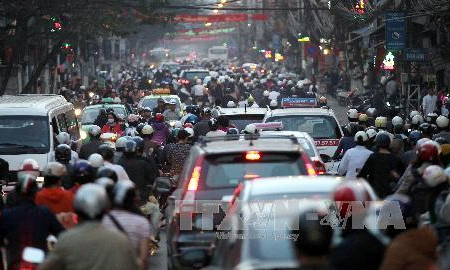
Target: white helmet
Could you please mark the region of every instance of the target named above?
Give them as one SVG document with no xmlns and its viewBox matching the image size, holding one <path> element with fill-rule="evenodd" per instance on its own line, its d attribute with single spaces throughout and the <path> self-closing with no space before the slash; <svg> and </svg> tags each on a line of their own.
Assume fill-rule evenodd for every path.
<svg viewBox="0 0 450 270">
<path fill-rule="evenodd" d="M 267 81 L 268 80 L 264 78 L 260 80 L 261 85 L 262 84 L 265 84 Z"/>
<path fill-rule="evenodd" d="M 278 102 L 275 100 L 271 100 L 269 106 L 272 107 L 277 107 L 278 106 Z"/>
<path fill-rule="evenodd" d="M 81 85 L 80 88 L 80 90 L 85 90 L 87 88 L 83 85 Z"/>
<path fill-rule="evenodd" d="M 66 132 L 60 132 L 56 137 L 57 140 L 59 144 L 65 144 L 70 145 L 70 135 Z"/>
<path fill-rule="evenodd" d="M 403 120 L 400 116 L 396 116 L 392 118 L 392 125 L 394 126 L 401 125 L 405 124 L 403 122 Z"/>
<path fill-rule="evenodd" d="M 202 80 L 201 79 L 197 79 L 197 82 L 196 80 L 197 85 L 201 85 L 202 84 Z"/>
<path fill-rule="evenodd" d="M 227 106 L 229 108 L 235 108 L 236 106 L 236 105 L 233 101 L 229 100 L 231 101 L 228 101 Z"/>
<path fill-rule="evenodd" d="M 266 90 L 263 92 L 263 96 L 268 97 L 269 96 L 269 92 L 270 91 Z"/>
<path fill-rule="evenodd" d="M 183 125 L 182 125 L 181 121 L 176 121 L 174 124 L 174 128 L 182 128 Z"/>
<path fill-rule="evenodd" d="M 240 78 L 239 81 L 239 83 L 244 83 L 244 79 L 242 78 Z"/>
<path fill-rule="evenodd" d="M 104 166 L 104 162 L 103 158 L 100 154 L 96 153 L 94 153 L 89 156 L 88 160 L 93 168 L 99 168 L 103 166 Z"/>
<path fill-rule="evenodd" d="M 77 192 L 74 199 L 74 208 L 76 213 L 84 216 L 83 218 L 92 220 L 101 218 L 105 211 L 108 206 L 108 198 L 105 189 L 101 186 L 97 184 L 89 183 L 81 186 Z"/>
<path fill-rule="evenodd" d="M 290 79 L 287 83 L 287 85 L 292 85 L 293 83 L 292 79 L 291 81 Z"/>
<path fill-rule="evenodd" d="M 101 132 L 101 128 L 99 126 L 95 125 L 93 126 L 91 126 L 88 132 L 90 135 L 94 136 L 98 136 Z"/>
<path fill-rule="evenodd" d="M 424 121 L 423 117 L 419 114 L 420 115 L 416 115 L 412 117 L 411 123 L 414 125 L 418 125 L 423 123 Z"/>
<path fill-rule="evenodd" d="M 118 138 L 115 144 L 115 148 L 118 149 L 124 148 L 125 147 L 125 143 L 129 140 L 125 139 L 127 138 L 121 137 L 119 138 Z"/>
<path fill-rule="evenodd" d="M 194 130 L 191 128 L 185 128 L 184 130 L 189 133 L 189 137 L 193 137 L 194 135 Z"/>
<path fill-rule="evenodd" d="M 145 125 L 142 129 L 141 133 L 144 135 L 149 135 L 153 134 L 154 130 L 152 126 L 150 125 Z"/>
<path fill-rule="evenodd" d="M 135 122 L 139 121 L 139 116 L 134 114 L 130 114 L 128 117 L 128 122 Z"/>
<path fill-rule="evenodd" d="M 357 142 L 360 140 L 363 140 L 361 141 L 366 142 L 368 139 L 368 134 L 367 136 L 366 132 L 362 131 L 358 131 L 355 135 L 354 139 L 356 143 Z"/>
<path fill-rule="evenodd" d="M 303 80 L 301 80 L 297 82 L 297 87 L 302 88 L 304 84 L 303 85 Z"/>
<path fill-rule="evenodd" d="M 375 138 L 377 134 L 377 132 L 374 128 L 370 128 L 366 130 L 366 133 L 369 139 Z"/>
<path fill-rule="evenodd" d="M 65 166 L 58 162 L 48 162 L 46 166 L 44 168 L 42 172 L 42 175 L 45 177 L 55 177 L 59 178 L 68 173 Z"/>
<path fill-rule="evenodd" d="M 257 132 L 257 128 L 255 124 L 249 124 L 245 127 L 244 132 L 244 133 L 251 134 L 253 134 Z"/>
<path fill-rule="evenodd" d="M 449 179 L 448 178 L 443 168 L 437 165 L 430 165 L 424 170 L 423 174 L 423 178 L 426 184 L 431 187 L 435 187 L 447 181 Z"/>
<path fill-rule="evenodd" d="M 355 109 L 351 109 L 347 112 L 348 118 L 353 119 L 358 119 L 359 115 L 358 111 Z"/>
<path fill-rule="evenodd" d="M 282 86 L 283 84 L 283 82 L 282 81 L 278 81 L 277 84 L 278 86 Z"/>
<path fill-rule="evenodd" d="M 419 115 L 420 115 L 420 112 L 416 110 L 414 110 L 410 112 L 410 118 L 411 120 L 414 116 Z"/>
<path fill-rule="evenodd" d="M 436 125 L 440 128 L 447 128 L 449 125 L 449 119 L 447 117 L 440 115 L 442 116 L 439 116 L 436 120 Z"/>
<path fill-rule="evenodd" d="M 25 159 L 19 167 L 18 170 L 18 176 L 20 176 L 22 174 L 30 174 L 36 177 L 38 177 L 40 173 L 39 170 L 39 166 L 36 160 L 27 158 L 29 159 Z"/>
</svg>

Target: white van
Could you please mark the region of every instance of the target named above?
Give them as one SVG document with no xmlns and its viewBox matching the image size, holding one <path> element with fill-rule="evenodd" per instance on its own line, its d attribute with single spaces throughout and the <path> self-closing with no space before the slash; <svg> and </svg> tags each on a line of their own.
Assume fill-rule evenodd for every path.
<svg viewBox="0 0 450 270">
<path fill-rule="evenodd" d="M 51 159 L 54 154 L 54 149 L 57 143 L 55 136 L 60 132 L 64 131 L 70 134 L 72 140 L 77 141 L 81 138 L 78 123 L 72 103 L 67 102 L 65 98 L 59 95 L 23 95 L 11 96 L 5 95 L 0 97 L 0 157 L 9 163 L 10 177 L 10 181 L 16 181 L 16 172 L 24 159 L 29 158 L 35 159 L 38 163 L 41 171 Z"/>
</svg>

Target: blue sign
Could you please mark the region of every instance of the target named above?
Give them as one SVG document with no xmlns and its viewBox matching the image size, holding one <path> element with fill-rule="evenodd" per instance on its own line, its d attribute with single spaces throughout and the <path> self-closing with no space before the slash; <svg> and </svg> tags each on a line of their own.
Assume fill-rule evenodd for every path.
<svg viewBox="0 0 450 270">
<path fill-rule="evenodd" d="M 281 102 L 281 106 L 285 108 L 295 108 L 310 107 L 314 107 L 318 104 L 316 104 L 316 99 L 314 98 L 283 98 Z"/>
<path fill-rule="evenodd" d="M 387 50 L 400 50 L 406 47 L 406 37 L 405 24 L 406 22 L 404 17 L 404 13 L 388 13 L 386 16 L 386 46 Z"/>
<path fill-rule="evenodd" d="M 426 49 L 414 48 L 406 48 L 404 51 L 404 59 L 407 61 L 419 62 L 426 61 L 427 59 L 427 53 L 428 53 Z"/>
</svg>

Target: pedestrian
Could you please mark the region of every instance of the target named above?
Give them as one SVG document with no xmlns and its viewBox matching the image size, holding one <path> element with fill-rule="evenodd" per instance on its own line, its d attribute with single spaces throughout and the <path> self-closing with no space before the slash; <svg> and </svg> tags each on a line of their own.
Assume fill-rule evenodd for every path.
<svg viewBox="0 0 450 270">
<path fill-rule="evenodd" d="M 120 270 L 135 270 L 139 269 L 138 262 L 134 248 L 129 239 L 122 233 L 109 230 L 102 225 L 101 222 L 109 204 L 107 194 L 103 187 L 98 184 L 87 184 L 80 188 L 75 197 L 74 204 L 74 208 L 78 216 L 79 225 L 73 228 L 60 236 L 53 250 L 39 268 L 45 270 L 59 270 L 65 269 L 82 270 L 86 269 L 95 270 L 111 269 Z"/>
<path fill-rule="evenodd" d="M 437 97 L 435 94 L 433 89 L 429 89 L 426 96 L 423 97 L 422 106 L 423 115 L 426 116 L 429 114 L 430 114 L 435 112 L 437 107 Z"/>
</svg>

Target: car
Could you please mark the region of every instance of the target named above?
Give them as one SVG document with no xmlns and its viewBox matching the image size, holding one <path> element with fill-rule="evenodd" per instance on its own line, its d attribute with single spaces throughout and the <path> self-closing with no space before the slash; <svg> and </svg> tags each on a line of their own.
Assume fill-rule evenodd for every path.
<svg viewBox="0 0 450 270">
<path fill-rule="evenodd" d="M 174 73 L 178 70 L 180 69 L 180 64 L 176 62 L 162 62 L 159 67 L 163 70 L 168 70 L 172 73 Z"/>
<path fill-rule="evenodd" d="M 290 131 L 299 131 L 308 133 L 314 140 L 320 155 L 322 159 L 325 163 L 329 163 L 337 148 L 340 140 L 343 136 L 343 132 L 339 123 L 332 109 L 326 108 L 287 108 L 283 109 L 278 109 L 267 112 L 263 121 L 264 122 L 283 122 L 283 130 Z"/>
<path fill-rule="evenodd" d="M 264 178 L 246 181 L 239 184 L 235 191 L 227 212 L 226 217 L 218 230 L 212 250 L 197 247 L 182 253 L 180 261 L 184 264 L 188 261 L 192 264 L 206 266 L 209 260 L 211 264 L 203 269 L 299 269 L 292 243 L 292 237 L 296 236 L 291 234 L 287 229 L 299 216 L 301 212 L 315 206 L 325 212 L 329 210 L 329 201 L 333 191 L 343 178 L 326 176 L 316 177 L 299 176 L 295 177 L 282 177 Z M 194 252 L 206 254 L 198 257 L 203 259 L 195 262 L 184 259 Z M 208 254 L 212 254 L 212 258 L 208 258 Z"/>
<path fill-rule="evenodd" d="M 320 156 L 314 141 L 309 134 L 305 132 L 289 131 L 266 131 L 268 130 L 260 132 L 262 136 L 269 135 L 291 136 L 295 136 L 304 149 L 307 153 L 312 161 L 315 168 L 317 174 L 321 175 L 322 174 L 326 174 L 327 172 L 325 165 L 322 160 Z"/>
<path fill-rule="evenodd" d="M 153 110 L 157 106 L 158 101 L 161 97 L 167 104 L 171 99 L 175 100 L 176 104 L 176 108 L 175 110 L 179 112 L 180 116 L 180 118 L 183 114 L 184 109 L 182 105 L 182 103 L 179 96 L 177 95 L 170 95 L 170 89 L 167 93 L 167 91 L 153 91 L 151 95 L 145 96 L 139 101 L 138 105 L 138 109 L 141 109 L 147 107 L 152 109 Z M 163 89 L 161 90 L 165 90 L 167 89 Z"/>
<path fill-rule="evenodd" d="M 255 123 L 262 122 L 268 110 L 267 108 L 255 108 L 250 107 L 246 108 L 220 108 L 219 110 L 221 115 L 226 115 L 229 119 L 231 124 L 233 124 L 240 131 L 244 129 L 249 124 Z"/>
<path fill-rule="evenodd" d="M 100 104 L 92 105 L 85 107 L 81 113 L 81 138 L 84 144 L 89 141 L 88 131 L 90 127 L 94 126 L 94 122 L 99 114 L 101 109 L 106 109 L 104 110 L 112 109 L 116 115 L 122 114 L 126 122 L 129 114 L 126 108 L 123 104 L 113 103 L 102 103 Z"/>
<path fill-rule="evenodd" d="M 180 175 L 176 189 L 168 198 L 168 205 L 166 209 L 167 233 L 168 265 L 169 269 L 177 269 L 182 268 L 178 259 L 183 250 L 197 246 L 208 247 L 214 239 L 215 233 L 211 231 L 202 231 L 198 226 L 186 231 L 180 228 L 181 216 L 183 218 L 193 203 L 200 203 L 205 200 L 212 200 L 219 201 L 232 194 L 240 182 L 261 177 L 297 175 L 317 175 L 307 154 L 295 137 L 277 136 L 256 136 L 242 135 L 228 136 L 209 138 L 201 137 L 198 143 L 191 148 L 190 154 Z M 214 216 L 214 224 L 220 224 L 223 213 Z M 195 223 L 199 216 L 189 212 L 189 217 L 193 218 Z"/>
<path fill-rule="evenodd" d="M 201 79 L 202 83 L 205 78 L 205 77 L 210 76 L 210 72 L 208 70 L 204 69 L 190 69 L 186 70 L 182 70 L 179 77 L 178 83 L 181 84 L 190 89 L 190 87 L 196 84 L 196 79 Z"/>
<path fill-rule="evenodd" d="M 65 97 L 58 95 L 6 95 L 0 96 L 0 158 L 5 160 L 9 165 L 9 181 L 14 183 L 17 179 L 17 171 L 25 158 L 30 158 L 36 160 L 41 170 L 45 167 L 47 163 L 53 159 L 54 155 L 54 149 L 58 143 L 55 136 L 61 132 L 65 132 L 69 133 L 71 140 L 78 143 L 80 138 L 80 132 L 77 117 L 72 103 L 66 101 Z"/>
</svg>

